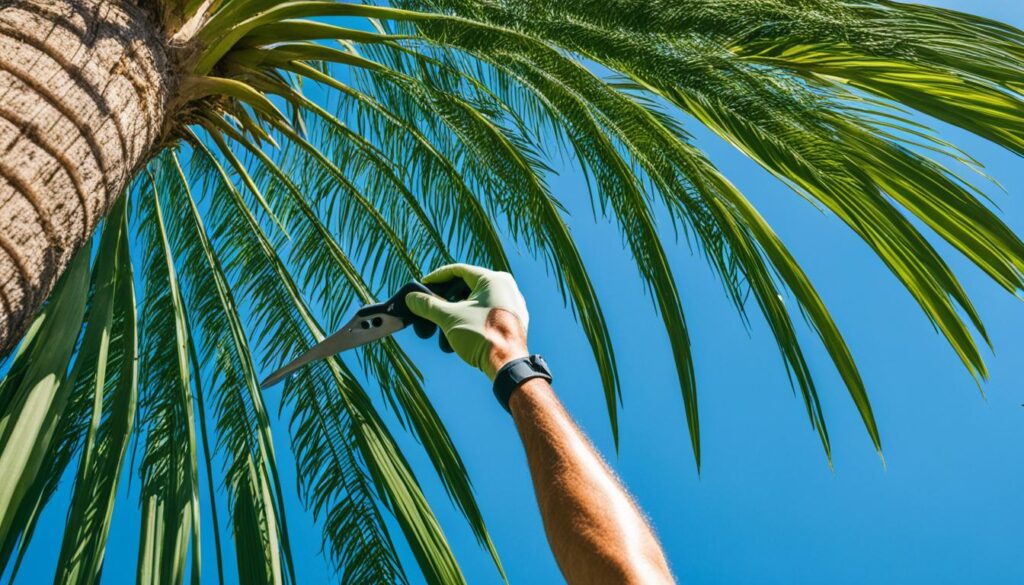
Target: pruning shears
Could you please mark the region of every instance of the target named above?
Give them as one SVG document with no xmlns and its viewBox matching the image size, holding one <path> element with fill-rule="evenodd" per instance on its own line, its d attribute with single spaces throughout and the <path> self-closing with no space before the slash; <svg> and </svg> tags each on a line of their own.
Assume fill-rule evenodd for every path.
<svg viewBox="0 0 1024 585">
<path fill-rule="evenodd" d="M 471 291 L 466 282 L 460 278 L 454 278 L 445 282 L 425 284 L 413 281 L 405 285 L 387 301 L 363 306 L 340 330 L 328 337 L 276 371 L 263 381 L 261 385 L 265 389 L 277 383 L 299 368 L 314 361 L 384 338 L 411 325 L 418 336 L 425 339 L 431 337 L 437 328 L 436 324 L 412 313 L 405 301 L 407 293 L 416 292 L 436 295 L 450 302 L 457 302 L 467 299 Z M 447 339 L 442 332 L 438 341 L 443 352 L 449 353 L 453 351 Z"/>
</svg>

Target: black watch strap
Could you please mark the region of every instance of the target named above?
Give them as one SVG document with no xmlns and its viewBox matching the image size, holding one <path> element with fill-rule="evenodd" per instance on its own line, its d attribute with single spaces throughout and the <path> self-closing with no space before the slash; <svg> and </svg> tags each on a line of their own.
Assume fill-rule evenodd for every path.
<svg viewBox="0 0 1024 585">
<path fill-rule="evenodd" d="M 543 358 L 538 353 L 530 356 L 513 360 L 507 363 L 496 373 L 493 384 L 494 395 L 505 410 L 510 412 L 509 401 L 512 394 L 523 382 L 535 378 L 542 378 L 549 382 L 552 380 L 551 372 Z"/>
</svg>

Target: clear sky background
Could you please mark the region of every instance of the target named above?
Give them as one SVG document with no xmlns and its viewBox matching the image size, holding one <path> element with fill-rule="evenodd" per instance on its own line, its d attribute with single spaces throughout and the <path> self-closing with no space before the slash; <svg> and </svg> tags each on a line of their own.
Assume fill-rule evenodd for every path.
<svg viewBox="0 0 1024 585">
<path fill-rule="evenodd" d="M 531 312 L 530 346 L 553 366 L 557 393 L 651 517 L 680 582 L 692 584 L 1024 584 L 1024 303 L 1008 295 L 940 242 L 987 324 L 996 351 L 986 353 L 992 379 L 980 391 L 953 353 L 890 273 L 838 219 L 822 214 L 721 141 L 689 122 L 688 127 L 728 176 L 759 206 L 809 273 L 847 339 L 867 384 L 882 437 L 886 466 L 878 458 L 851 401 L 825 354 L 807 327 L 802 331 L 810 364 L 817 378 L 833 444 L 835 469 L 831 471 L 799 398 L 793 394 L 767 327 L 757 317 L 746 331 L 701 258 L 681 242 L 669 247 L 693 339 L 702 427 L 703 471 L 698 477 L 689 447 L 680 392 L 665 333 L 612 224 L 592 217 L 581 176 L 568 166 L 551 183 L 573 210 L 571 223 L 604 304 L 622 375 L 621 450 L 614 452 L 597 371 L 584 338 L 541 266 L 527 255 L 513 255 L 513 265 Z M 422 367 L 428 391 L 469 468 L 480 504 L 512 584 L 555 584 L 563 582 L 546 544 L 525 461 L 512 421 L 494 400 L 484 376 L 405 331 L 398 338 Z M 496 570 L 448 499 L 415 441 L 398 433 L 471 584 L 500 583 Z M 954 129 L 941 127 L 942 134 L 978 157 L 1009 192 L 988 188 L 1016 233 L 1024 234 L 1024 168 L 1019 158 Z M 119 496 L 104 573 L 104 583 L 134 582 L 138 534 L 138 498 L 135 493 Z M 301 584 L 329 582 L 332 576 L 320 551 L 320 533 L 291 490 L 289 521 Z M 43 518 L 19 583 L 49 583 L 60 544 L 67 487 Z M 928 2 L 997 18 L 1024 28 L 1024 4 L 1002 0 Z M 295 485 L 285 415 L 274 421 L 285 488 Z M 204 582 L 216 582 L 210 525 L 204 525 Z M 410 552 L 402 550 L 413 583 L 421 581 Z M 277 395 L 268 392 L 268 404 L 276 412 Z"/>
</svg>

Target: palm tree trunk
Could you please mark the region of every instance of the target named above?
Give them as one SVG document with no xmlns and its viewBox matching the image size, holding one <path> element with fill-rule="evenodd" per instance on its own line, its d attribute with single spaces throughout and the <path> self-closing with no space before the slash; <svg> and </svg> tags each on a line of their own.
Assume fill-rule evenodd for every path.
<svg viewBox="0 0 1024 585">
<path fill-rule="evenodd" d="M 167 51 L 155 21 L 130 0 L 0 0 L 0 355 L 6 354 L 17 341 L 73 257 L 162 135 L 169 83 Z"/>
</svg>

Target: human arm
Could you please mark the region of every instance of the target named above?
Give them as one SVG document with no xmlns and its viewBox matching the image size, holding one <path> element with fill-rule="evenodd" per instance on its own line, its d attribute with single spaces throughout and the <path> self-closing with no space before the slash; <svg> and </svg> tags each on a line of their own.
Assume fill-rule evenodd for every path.
<svg viewBox="0 0 1024 585">
<path fill-rule="evenodd" d="M 627 492 L 562 406 L 550 385 L 542 379 L 534 378 L 525 382 L 510 395 L 509 408 L 523 443 L 549 545 L 568 584 L 632 584 L 657 585 L 674 583 L 662 550 L 650 526 Z M 441 280 L 457 276 L 464 278 L 471 287 L 482 286 L 498 297 L 498 301 L 471 297 L 464 306 L 437 299 L 410 296 L 407 301 L 413 312 L 437 322 L 444 330 L 457 353 L 493 378 L 496 372 L 511 360 L 528 355 L 525 304 L 510 276 L 472 267 L 446 268 L 436 272 Z"/>
</svg>

